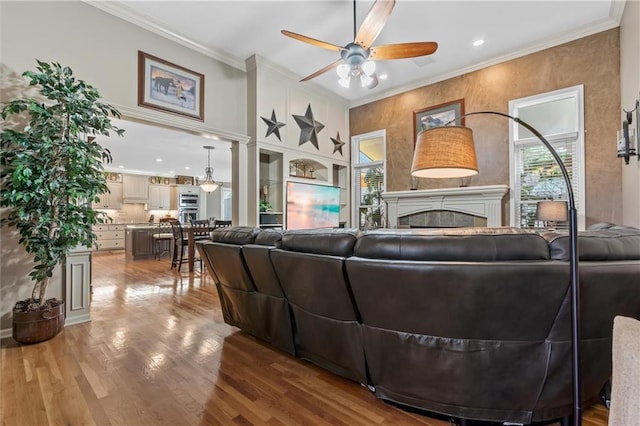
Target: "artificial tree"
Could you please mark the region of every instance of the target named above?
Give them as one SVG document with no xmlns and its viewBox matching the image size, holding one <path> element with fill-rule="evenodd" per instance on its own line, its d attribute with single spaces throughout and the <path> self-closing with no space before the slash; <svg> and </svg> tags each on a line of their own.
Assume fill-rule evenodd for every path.
<svg viewBox="0 0 640 426">
<path fill-rule="evenodd" d="M 0 171 L 0 206 L 8 208 L 1 223 L 16 228 L 20 235 L 19 243 L 34 257 L 34 265 L 29 275 L 34 283 L 31 298 L 17 303 L 14 309 L 14 336 L 15 332 L 15 312 L 46 309 L 61 302 L 46 299 L 47 286 L 56 266 L 64 261 L 66 253 L 78 246 L 93 246 L 96 238 L 91 226 L 103 221 L 103 213 L 92 209 L 91 202 L 97 202 L 100 194 L 108 191 L 102 163 L 111 161 L 110 153 L 95 141 L 95 135 L 109 135 L 111 130 L 120 136 L 125 131 L 112 125 L 110 117 L 121 117 L 116 108 L 99 100 L 99 93 L 94 87 L 74 77 L 71 69 L 56 63 L 38 62 L 37 71 L 26 71 L 22 75 L 30 80 L 29 85 L 39 87 L 41 98 L 27 96 L 9 101 L 0 109 L 0 116 L 5 120 L 1 134 Z"/>
</svg>

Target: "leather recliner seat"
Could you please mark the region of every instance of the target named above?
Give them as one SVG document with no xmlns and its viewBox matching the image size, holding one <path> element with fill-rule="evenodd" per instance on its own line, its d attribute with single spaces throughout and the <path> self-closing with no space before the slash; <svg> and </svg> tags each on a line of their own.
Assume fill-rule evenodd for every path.
<svg viewBox="0 0 640 426">
<path fill-rule="evenodd" d="M 379 398 L 455 417 L 478 420 L 523 423 L 552 420 L 572 414 L 571 331 L 571 309 L 567 235 L 559 233 L 536 233 L 513 228 L 475 228 L 436 230 L 291 230 L 261 249 L 254 244 L 264 231 L 243 229 L 246 238 L 224 237 L 213 243 L 200 243 L 218 281 L 225 321 L 268 341 L 278 333 L 266 333 L 256 324 L 271 323 L 253 300 L 265 295 L 288 305 L 295 354 L 339 375 L 370 385 Z M 596 401 L 611 372 L 611 344 L 613 319 L 616 314 L 640 319 L 640 229 L 611 226 L 579 233 L 581 308 L 582 375 L 584 407 Z M 216 261 L 215 244 L 227 249 Z"/>
<path fill-rule="evenodd" d="M 355 306 L 345 271 L 345 259 L 351 255 L 357 240 L 357 231 L 346 229 L 317 229 L 285 232 L 279 245 L 271 254 L 274 267 L 291 308 L 294 321 L 294 335 L 296 351 L 301 358 L 306 359 L 336 374 L 366 384 L 366 371 L 362 340 L 362 328 L 359 314 Z"/>
</svg>

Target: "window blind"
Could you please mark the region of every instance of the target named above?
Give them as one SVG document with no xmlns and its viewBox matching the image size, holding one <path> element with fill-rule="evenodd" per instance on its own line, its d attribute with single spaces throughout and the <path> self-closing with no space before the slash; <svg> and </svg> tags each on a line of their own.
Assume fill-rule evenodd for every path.
<svg viewBox="0 0 640 426">
<path fill-rule="evenodd" d="M 516 220 L 520 227 L 527 228 L 545 227 L 546 225 L 536 221 L 536 207 L 538 201 L 547 200 L 563 200 L 568 201 L 568 192 L 559 166 L 547 148 L 536 138 L 535 140 L 515 141 L 516 195 Z M 571 134 L 552 137 L 548 139 L 565 165 L 569 175 L 574 192 L 578 194 L 577 187 L 579 183 L 574 180 L 577 151 L 578 134 Z M 568 228 L 568 223 L 556 223 L 556 229 Z M 578 197 L 574 197 L 578 211 L 582 201 Z"/>
</svg>

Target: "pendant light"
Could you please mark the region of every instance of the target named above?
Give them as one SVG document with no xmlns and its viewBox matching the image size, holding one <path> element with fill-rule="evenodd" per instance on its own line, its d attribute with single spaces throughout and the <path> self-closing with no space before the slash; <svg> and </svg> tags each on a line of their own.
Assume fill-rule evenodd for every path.
<svg viewBox="0 0 640 426">
<path fill-rule="evenodd" d="M 212 175 L 213 170 L 210 165 L 210 153 L 212 149 L 216 148 L 212 146 L 205 146 L 202 148 L 207 149 L 208 153 L 208 164 L 205 170 L 205 179 L 200 185 L 203 191 L 208 192 L 212 192 L 217 189 L 219 185 L 213 180 Z"/>
</svg>

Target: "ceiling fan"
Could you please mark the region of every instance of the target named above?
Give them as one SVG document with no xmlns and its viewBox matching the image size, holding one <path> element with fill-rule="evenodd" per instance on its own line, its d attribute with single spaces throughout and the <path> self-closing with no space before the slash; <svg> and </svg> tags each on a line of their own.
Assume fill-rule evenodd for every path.
<svg viewBox="0 0 640 426">
<path fill-rule="evenodd" d="M 335 62 L 302 79 L 301 81 L 308 81 L 332 69 L 337 68 L 337 72 L 340 77 L 339 83 L 348 89 L 351 78 L 360 78 L 362 87 L 374 88 L 378 83 L 378 79 L 375 73 L 375 60 L 385 60 L 409 58 L 433 54 L 437 49 L 438 45 L 434 42 L 416 42 L 402 43 L 378 46 L 371 46 L 381 31 L 395 6 L 395 0 L 376 0 L 372 6 L 357 32 L 356 31 L 356 0 L 353 1 L 354 16 L 354 40 L 343 47 L 285 30 L 281 31 L 284 35 L 309 44 L 330 50 L 340 52 L 341 58 Z"/>
</svg>

